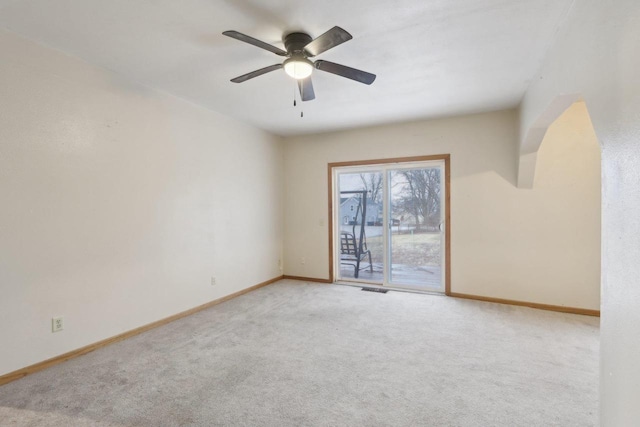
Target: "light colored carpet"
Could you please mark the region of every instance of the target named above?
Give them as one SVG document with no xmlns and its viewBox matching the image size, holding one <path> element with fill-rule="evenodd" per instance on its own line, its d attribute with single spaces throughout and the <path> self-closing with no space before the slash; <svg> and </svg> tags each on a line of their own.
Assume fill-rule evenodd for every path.
<svg viewBox="0 0 640 427">
<path fill-rule="evenodd" d="M 0 424 L 4 426 L 470 426 L 588 426 L 597 424 L 599 319 L 439 296 L 391 292 L 384 294 L 365 292 L 353 287 L 304 283 L 285 280 L 186 318 L 33 375 L 0 388 Z"/>
</svg>

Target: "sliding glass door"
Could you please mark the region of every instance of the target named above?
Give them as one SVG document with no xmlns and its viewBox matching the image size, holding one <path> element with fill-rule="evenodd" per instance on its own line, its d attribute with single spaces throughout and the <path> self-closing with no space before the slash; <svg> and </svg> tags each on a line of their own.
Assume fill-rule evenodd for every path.
<svg viewBox="0 0 640 427">
<path fill-rule="evenodd" d="M 334 168 L 334 262 L 337 280 L 343 281 L 370 283 L 376 285 L 444 292 L 445 288 L 444 276 L 446 232 L 445 221 L 445 162 L 439 161 L 400 163 Z"/>
</svg>

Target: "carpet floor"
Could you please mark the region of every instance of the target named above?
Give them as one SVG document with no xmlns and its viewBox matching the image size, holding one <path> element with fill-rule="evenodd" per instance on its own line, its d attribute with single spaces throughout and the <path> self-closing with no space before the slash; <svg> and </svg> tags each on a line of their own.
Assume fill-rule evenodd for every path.
<svg viewBox="0 0 640 427">
<path fill-rule="evenodd" d="M 599 322 L 596 318 L 422 294 L 362 292 L 359 288 L 284 280 L 196 314 L 0 387 L 0 426 L 546 426 L 597 426 Z"/>
</svg>

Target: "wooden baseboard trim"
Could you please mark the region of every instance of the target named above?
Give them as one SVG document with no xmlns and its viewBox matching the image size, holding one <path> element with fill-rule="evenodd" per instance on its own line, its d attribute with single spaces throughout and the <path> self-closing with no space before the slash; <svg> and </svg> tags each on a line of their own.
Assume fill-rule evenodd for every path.
<svg viewBox="0 0 640 427">
<path fill-rule="evenodd" d="M 583 315 L 596 317 L 600 317 L 600 310 L 595 310 L 579 308 L 543 304 L 521 301 L 496 298 L 481 296 L 459 293 L 450 293 L 449 296 L 459 298 L 475 300 L 503 304 L 528 307 L 537 309 Z"/>
<path fill-rule="evenodd" d="M 94 351 L 105 346 L 130 338 L 134 336 L 177 320 L 191 315 L 229 300 L 266 286 L 283 279 L 284 276 L 279 276 L 237 292 L 165 318 L 97 342 L 32 365 L 0 376 L 0 386 L 53 366 Z"/>
<path fill-rule="evenodd" d="M 294 280 L 310 282 L 323 283 L 333 283 L 331 280 L 327 279 L 322 279 L 305 277 L 297 276 L 284 275 L 283 278 L 284 279 Z"/>
</svg>

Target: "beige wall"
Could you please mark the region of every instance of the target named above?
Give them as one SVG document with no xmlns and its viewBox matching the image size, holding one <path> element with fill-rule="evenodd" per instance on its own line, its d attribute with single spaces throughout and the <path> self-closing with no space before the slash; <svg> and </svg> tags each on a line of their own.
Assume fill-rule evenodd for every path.
<svg viewBox="0 0 640 427">
<path fill-rule="evenodd" d="M 0 297 L 0 375 L 191 308 L 280 275 L 278 264 L 282 247 L 282 144 L 280 139 L 207 110 L 148 89 L 64 55 L 0 31 Z M 51 317 L 64 316 L 65 331 L 51 334 Z M 212 274 L 218 279 L 215 287 L 210 286 Z"/>
<path fill-rule="evenodd" d="M 583 104 L 577 104 L 565 113 L 549 131 L 540 154 L 538 181 L 533 190 L 516 189 L 517 114 L 509 111 L 286 139 L 285 147 L 285 273 L 289 275 L 328 279 L 327 163 L 334 162 L 450 153 L 451 160 L 452 292 L 599 310 L 600 203 L 599 148 Z"/>
</svg>

